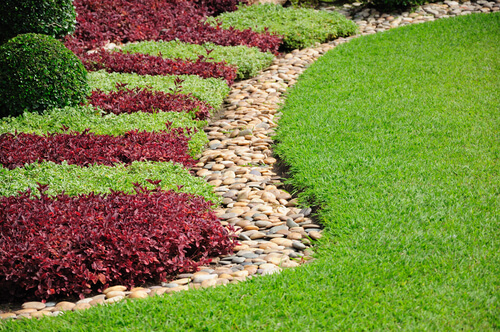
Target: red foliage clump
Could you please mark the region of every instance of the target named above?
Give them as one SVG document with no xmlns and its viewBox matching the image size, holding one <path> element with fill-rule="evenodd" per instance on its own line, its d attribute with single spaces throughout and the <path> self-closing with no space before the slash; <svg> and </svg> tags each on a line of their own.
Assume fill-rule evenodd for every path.
<svg viewBox="0 0 500 332">
<path fill-rule="evenodd" d="M 107 195 L 93 193 L 71 197 L 65 194 L 50 197 L 43 193 L 47 186 L 40 186 L 41 197 L 37 198 L 28 191 L 16 196 L 0 197 L 0 282 L 1 296 L 10 301 L 14 297 L 25 300 L 33 297 L 47 299 L 55 297 L 79 295 L 81 297 L 94 291 L 100 291 L 112 284 L 132 286 L 151 281 L 165 281 L 168 275 L 196 270 L 198 266 L 209 263 L 209 257 L 231 253 L 235 244 L 234 228 L 223 228 L 211 208 L 211 203 L 198 196 L 159 189 L 152 190 L 136 187 L 137 194 L 126 194 L 122 192 L 113 192 Z M 156 184 L 160 181 L 149 181 Z"/>
<path fill-rule="evenodd" d="M 113 91 L 106 93 L 99 90 L 94 90 L 89 98 L 89 102 L 94 106 L 100 108 L 106 113 L 122 114 L 123 113 L 145 112 L 152 113 L 157 111 L 170 112 L 194 112 L 195 118 L 199 120 L 204 120 L 209 118 L 210 112 L 214 108 L 207 103 L 199 100 L 191 94 L 171 93 L 167 93 L 160 91 L 154 91 L 148 88 L 141 89 L 137 87 L 133 89 L 125 88 L 126 84 L 118 84 L 118 91 Z"/>
<path fill-rule="evenodd" d="M 192 167 L 196 161 L 188 154 L 188 144 L 189 138 L 184 133 L 190 129 L 178 128 L 170 128 L 167 122 L 168 130 L 157 132 L 148 132 L 130 131 L 121 136 L 99 135 L 85 131 L 81 133 L 74 132 L 66 134 L 50 133 L 43 135 L 28 133 L 18 133 L 14 134 L 8 133 L 0 135 L 0 162 L 4 167 L 11 169 L 22 167 L 27 163 L 50 161 L 57 163 L 66 161 L 70 164 L 85 166 L 96 164 L 112 165 L 116 163 L 130 164 L 134 161 L 171 161 L 180 163 L 187 167 Z"/>
<path fill-rule="evenodd" d="M 80 58 L 88 71 L 94 71 L 104 69 L 108 72 L 131 73 L 135 73 L 141 75 L 196 75 L 205 78 L 223 78 L 227 81 L 228 85 L 232 84 L 237 74 L 237 69 L 233 66 L 229 65 L 225 62 L 208 62 L 204 61 L 204 57 L 200 56 L 196 61 L 165 59 L 160 56 L 155 56 L 137 53 L 135 54 L 130 54 L 119 52 L 109 52 L 102 49 L 95 52 L 81 54 Z"/>
<path fill-rule="evenodd" d="M 259 47 L 263 51 L 278 52 L 278 48 L 282 41 L 281 37 L 267 33 L 259 33 L 249 30 L 223 29 L 219 27 L 213 27 L 202 22 L 207 15 L 227 10 L 234 10 L 236 1 L 232 0 L 211 0 L 206 4 L 202 4 L 206 1 L 147 0 L 75 0 L 74 4 L 78 14 L 76 32 L 71 36 L 67 36 L 65 42 L 66 46 L 79 55 L 87 51 L 104 46 L 107 42 L 122 43 L 146 40 L 163 40 L 168 41 L 178 39 L 182 41 L 198 44 L 209 42 L 226 46 L 246 45 Z"/>
</svg>

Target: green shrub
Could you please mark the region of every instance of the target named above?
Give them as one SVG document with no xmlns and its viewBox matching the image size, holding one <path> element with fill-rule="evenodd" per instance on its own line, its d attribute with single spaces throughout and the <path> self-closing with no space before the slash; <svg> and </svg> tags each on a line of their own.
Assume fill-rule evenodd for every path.
<svg viewBox="0 0 500 332">
<path fill-rule="evenodd" d="M 76 20 L 76 13 L 72 0 L 2 0 L 0 3 L 0 44 L 20 34 L 31 33 L 37 33 L 49 35 L 57 38 L 70 34 L 75 30 Z"/>
<path fill-rule="evenodd" d="M 322 11 L 306 8 L 285 8 L 279 5 L 267 4 L 262 5 L 244 6 L 240 6 L 238 11 L 228 13 L 224 13 L 216 18 L 211 17 L 206 20 L 211 24 L 216 25 L 216 20 L 222 21 L 222 27 L 225 28 L 232 26 L 237 29 L 250 29 L 261 32 L 268 28 L 270 32 L 274 32 L 283 36 L 283 48 L 286 50 L 299 49 L 313 46 L 317 42 L 321 43 L 329 41 L 339 37 L 344 37 L 357 33 L 357 27 L 355 23 L 346 19 L 343 15 L 335 12 Z"/>
<path fill-rule="evenodd" d="M 207 122 L 205 121 L 197 121 L 192 119 L 192 114 L 176 112 L 162 112 L 152 113 L 138 112 L 130 114 L 119 114 L 121 115 L 109 114 L 103 115 L 101 111 L 90 106 L 80 106 L 46 110 L 41 114 L 27 112 L 17 117 L 8 117 L 0 120 L 0 134 L 19 132 L 35 133 L 40 135 L 48 132 L 53 133 L 60 133 L 70 131 L 74 131 L 81 132 L 87 129 L 99 135 L 111 135 L 115 136 L 122 135 L 126 132 L 131 130 L 138 129 L 142 131 L 155 132 L 166 129 L 165 122 L 172 122 L 172 127 L 176 128 L 179 127 L 191 129 L 191 133 L 185 134 L 190 137 L 189 146 L 189 155 L 194 156 L 202 152 L 204 145 L 208 143 L 207 136 L 203 129 Z"/>
<path fill-rule="evenodd" d="M 89 84 L 92 89 L 99 89 L 105 91 L 117 91 L 116 83 L 123 83 L 128 84 L 127 88 L 142 87 L 140 88 L 150 87 L 154 90 L 169 92 L 176 89 L 175 78 L 183 78 L 181 93 L 191 93 L 197 98 L 208 103 L 217 110 L 221 107 L 225 97 L 229 94 L 230 89 L 224 79 L 218 78 L 210 78 L 204 79 L 195 75 L 170 75 L 166 76 L 158 75 L 153 76 L 124 73 L 108 73 L 103 70 L 88 73 Z"/>
<path fill-rule="evenodd" d="M 229 64 L 235 65 L 238 69 L 237 75 L 239 79 L 244 79 L 256 76 L 259 71 L 271 65 L 274 55 L 269 52 L 263 53 L 257 47 L 237 46 L 222 46 L 209 43 L 201 45 L 186 43 L 174 40 L 169 42 L 161 41 L 147 41 L 126 45 L 121 49 L 128 53 L 143 53 L 153 55 L 160 55 L 165 58 L 175 59 L 175 58 L 196 60 L 200 55 L 208 57 L 205 61 L 214 62 L 218 62 L 225 61 Z M 207 56 L 207 49 L 212 51 Z"/>
<path fill-rule="evenodd" d="M 182 165 L 169 162 L 141 162 L 135 161 L 130 165 L 118 164 L 114 166 L 94 165 L 87 167 L 81 167 L 77 165 L 69 165 L 65 162 L 58 164 L 51 162 L 34 163 L 10 170 L 0 165 L 0 196 L 18 196 L 20 191 L 24 191 L 29 188 L 38 196 L 37 183 L 49 184 L 46 194 L 53 196 L 64 192 L 69 195 L 87 194 L 91 192 L 98 193 L 109 193 L 113 190 L 134 193 L 134 182 L 153 190 L 155 186 L 147 182 L 146 179 L 161 180 L 160 187 L 165 190 L 170 189 L 179 192 L 198 194 L 215 203 L 219 203 L 221 198 L 213 192 L 213 186 L 209 184 L 202 178 L 192 176 Z"/>
<path fill-rule="evenodd" d="M 0 116 L 16 115 L 21 114 L 25 111 L 33 111 L 40 112 L 49 108 L 75 105 L 85 100 L 88 90 L 87 73 L 80 60 L 60 42 L 50 36 L 30 33 L 17 36 L 0 46 Z"/>
</svg>

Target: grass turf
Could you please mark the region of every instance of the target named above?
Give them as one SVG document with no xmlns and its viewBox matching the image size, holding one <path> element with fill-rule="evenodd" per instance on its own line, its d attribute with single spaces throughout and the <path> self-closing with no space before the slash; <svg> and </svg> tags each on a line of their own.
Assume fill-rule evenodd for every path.
<svg viewBox="0 0 500 332">
<path fill-rule="evenodd" d="M 211 331 L 234 330 L 257 331 L 392 330 L 496 330 L 500 328 L 499 291 L 500 284 L 499 205 L 499 76 L 500 14 L 466 16 L 406 27 L 354 40 L 331 51 L 308 69 L 288 97 L 280 123 L 278 152 L 291 166 L 292 184 L 304 190 L 302 197 L 320 206 L 319 217 L 326 226 L 317 261 L 303 267 L 236 285 L 117 304 L 111 307 L 96 307 L 83 312 L 70 312 L 59 318 L 0 323 L 0 331 L 51 330 L 65 331 L 96 329 L 110 331 L 171 330 Z"/>
<path fill-rule="evenodd" d="M 261 52 L 257 47 L 237 46 L 222 46 L 209 43 L 201 45 L 186 43 L 176 40 L 172 41 L 146 41 L 127 44 L 122 47 L 122 50 L 127 53 L 140 53 L 153 55 L 157 56 L 160 55 L 165 58 L 176 59 L 184 59 L 197 60 L 200 55 L 206 57 L 205 61 L 214 62 L 220 62 L 225 61 L 229 64 L 234 65 L 238 68 L 237 75 L 238 79 L 243 79 L 256 76 L 258 72 L 270 66 L 274 58 L 273 54 L 269 52 Z M 207 56 L 207 50 L 211 51 Z"/>
<path fill-rule="evenodd" d="M 340 14 L 336 12 L 321 11 L 307 8 L 285 8 L 280 5 L 270 4 L 248 6 L 240 5 L 237 11 L 223 13 L 215 18 L 211 17 L 206 20 L 215 26 L 217 20 L 222 22 L 221 27 L 226 28 L 233 27 L 241 30 L 251 28 L 252 30 L 261 32 L 267 29 L 271 32 L 283 36 L 283 43 L 282 47 L 286 50 L 300 49 L 312 46 L 316 43 L 323 43 L 339 37 L 345 37 L 357 33 L 357 25 Z"/>
</svg>

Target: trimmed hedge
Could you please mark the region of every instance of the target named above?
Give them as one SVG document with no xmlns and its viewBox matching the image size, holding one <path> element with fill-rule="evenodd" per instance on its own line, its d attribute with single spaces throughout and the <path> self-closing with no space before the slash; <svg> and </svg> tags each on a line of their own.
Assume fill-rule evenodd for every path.
<svg viewBox="0 0 500 332">
<path fill-rule="evenodd" d="M 27 111 L 40 112 L 51 107 L 62 107 L 76 105 L 85 101 L 89 90 L 87 82 L 87 73 L 80 60 L 60 42 L 52 37 L 45 35 L 29 33 L 17 36 L 0 46 L 0 116 L 4 117 L 10 115 L 15 116 Z"/>
<path fill-rule="evenodd" d="M 138 129 L 149 132 L 157 132 L 165 130 L 165 123 L 171 122 L 173 128 L 187 128 L 184 133 L 189 139 L 189 155 L 194 156 L 202 152 L 204 145 L 208 143 L 207 134 L 202 130 L 207 121 L 199 121 L 193 120 L 191 114 L 179 112 L 157 112 L 153 113 L 137 112 L 129 114 L 105 114 L 101 111 L 89 106 L 80 106 L 78 107 L 67 107 L 63 109 L 51 109 L 40 114 L 27 112 L 15 118 L 11 117 L 0 119 L 0 134 L 17 132 L 34 133 L 40 135 L 48 133 L 65 133 L 69 131 L 82 132 L 87 129 L 91 132 L 100 135 L 108 135 L 117 136 L 122 135 L 129 131 Z"/>
<path fill-rule="evenodd" d="M 49 35 L 55 38 L 63 37 L 74 32 L 76 24 L 76 12 L 72 0 L 2 0 L 0 3 L 0 44 L 20 34 L 35 33 Z"/>
<path fill-rule="evenodd" d="M 322 43 L 332 40 L 339 37 L 344 37 L 352 35 L 357 32 L 357 25 L 353 22 L 346 19 L 343 15 L 336 12 L 321 11 L 305 8 L 285 8 L 280 5 L 268 4 L 261 4 L 263 5 L 240 6 L 238 11 L 220 14 L 217 18 L 211 17 L 206 21 L 216 27 L 218 21 L 222 22 L 221 28 L 233 27 L 236 29 L 245 29 L 250 28 L 255 31 L 263 32 L 268 30 L 269 32 L 278 34 L 283 37 L 283 43 L 282 47 L 286 50 L 300 49 L 312 46 L 317 42 Z"/>
<path fill-rule="evenodd" d="M 123 51 L 129 53 L 143 53 L 173 59 L 177 58 L 195 60 L 201 56 L 205 56 L 204 61 L 215 62 L 220 62 L 224 61 L 237 67 L 237 78 L 244 79 L 256 76 L 260 70 L 264 69 L 271 65 L 275 56 L 270 52 L 261 52 L 257 47 L 237 46 L 222 46 L 211 43 L 206 43 L 201 45 L 186 43 L 176 40 L 168 42 L 164 41 L 146 41 L 127 44 L 122 47 Z"/>
<path fill-rule="evenodd" d="M 193 271 L 199 266 L 208 263 L 213 256 L 231 253 L 234 245 L 232 228 L 224 229 L 211 208 L 212 204 L 197 196 L 158 189 L 150 190 L 138 187 L 133 195 L 120 192 L 113 192 L 107 195 L 91 194 L 73 197 L 63 194 L 53 198 L 42 193 L 40 198 L 35 197 L 28 191 L 19 196 L 1 197 L 0 202 L 0 281 L 1 297 L 10 299 L 15 298 L 29 299 L 33 297 L 47 299 L 52 297 L 78 295 L 82 297 L 94 291 L 102 290 L 111 284 L 122 284 L 130 287 L 150 281 L 166 281 L 168 275 Z M 40 192 L 44 191 L 47 186 L 40 186 Z"/>
</svg>

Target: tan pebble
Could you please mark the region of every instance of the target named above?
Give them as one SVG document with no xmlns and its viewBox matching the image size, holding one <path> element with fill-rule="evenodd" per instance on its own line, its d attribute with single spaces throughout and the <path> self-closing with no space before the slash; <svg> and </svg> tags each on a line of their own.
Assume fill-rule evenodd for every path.
<svg viewBox="0 0 500 332">
<path fill-rule="evenodd" d="M 25 309 L 33 309 L 40 310 L 46 307 L 46 306 L 44 303 L 36 301 L 32 301 L 34 302 L 26 302 L 22 304 L 22 308 Z"/>
<path fill-rule="evenodd" d="M 253 265 L 248 265 L 250 266 L 245 266 L 244 270 L 248 271 L 249 276 L 250 275 L 254 275 L 257 271 L 258 267 Z"/>
<path fill-rule="evenodd" d="M 8 312 L 10 313 L 0 313 L 0 319 L 4 319 L 15 318 L 16 316 L 16 314 L 14 313 Z"/>
<path fill-rule="evenodd" d="M 128 295 L 128 298 L 133 299 L 142 299 L 148 297 L 148 293 L 144 291 L 138 290 L 140 291 L 135 291 Z"/>
<path fill-rule="evenodd" d="M 222 181 L 217 179 L 218 180 L 213 180 L 208 182 L 209 184 L 214 186 L 217 187 L 221 185 Z"/>
<path fill-rule="evenodd" d="M 105 300 L 104 299 L 104 303 L 111 304 L 111 303 L 115 303 L 121 301 L 126 297 L 124 296 L 114 296 L 116 297 L 109 298 Z"/>
<path fill-rule="evenodd" d="M 236 278 L 243 277 L 247 277 L 249 274 L 250 273 L 246 270 L 240 270 L 242 271 L 237 271 L 233 273 L 232 272 L 232 276 Z"/>
<path fill-rule="evenodd" d="M 219 274 L 219 279 L 225 279 L 232 280 L 233 278 L 233 276 L 229 274 L 225 273 L 224 273 L 220 275 Z"/>
<path fill-rule="evenodd" d="M 259 269 L 265 270 L 278 268 L 278 266 L 274 264 L 270 263 L 265 263 L 267 264 L 263 264 L 259 266 Z"/>
<path fill-rule="evenodd" d="M 235 251 L 245 250 L 249 248 L 249 246 L 245 244 L 241 244 L 243 245 L 236 245 L 233 249 L 233 251 L 237 252 Z"/>
<path fill-rule="evenodd" d="M 210 280 L 205 280 L 201 283 L 201 287 L 203 288 L 214 287 L 217 285 L 217 279 L 208 279 Z"/>
<path fill-rule="evenodd" d="M 13 312 L 18 315 L 23 314 L 29 314 L 34 312 L 38 312 L 37 311 L 36 309 L 21 309 Z"/>
<path fill-rule="evenodd" d="M 171 282 L 174 283 L 175 283 L 179 285 L 184 285 L 189 283 L 190 282 L 190 278 L 181 278 L 183 279 L 178 279 Z"/>
<path fill-rule="evenodd" d="M 228 179 L 224 179 L 222 182 L 223 185 L 230 185 L 236 182 L 234 178 L 226 178 Z"/>
<path fill-rule="evenodd" d="M 216 285 L 227 285 L 229 282 L 230 281 L 226 278 L 218 278 L 220 279 L 216 279 Z"/>
<path fill-rule="evenodd" d="M 107 294 L 108 292 L 115 291 L 122 291 L 122 292 L 127 290 L 127 287 L 121 285 L 117 285 L 108 288 L 103 291 L 103 294 Z"/>
<path fill-rule="evenodd" d="M 73 308 L 77 305 L 74 303 L 66 301 L 62 301 L 62 302 L 57 303 L 55 307 L 57 309 L 55 310 L 64 311 L 68 311 L 73 310 Z"/>
<path fill-rule="evenodd" d="M 202 275 L 210 275 L 210 273 L 205 271 L 197 271 L 199 272 L 195 272 L 193 275 L 193 277 L 199 276 Z"/>
<path fill-rule="evenodd" d="M 125 297 L 125 292 L 121 291 L 110 291 L 105 294 L 106 295 L 106 299 L 109 299 L 114 297 L 121 296 Z"/>
<path fill-rule="evenodd" d="M 92 298 L 86 298 L 82 299 L 76 302 L 76 304 L 84 303 L 88 303 L 94 299 Z"/>
<path fill-rule="evenodd" d="M 270 165 L 276 163 L 277 160 L 275 158 L 269 157 L 264 159 L 264 163 Z"/>
<path fill-rule="evenodd" d="M 249 226 L 245 226 L 244 229 L 245 231 L 250 230 L 256 230 L 258 231 L 259 229 L 260 228 L 254 225 L 247 225 Z"/>
<path fill-rule="evenodd" d="M 265 243 L 261 243 L 259 246 L 260 249 L 265 249 L 263 250 L 267 249 L 274 248 L 278 246 L 278 244 L 271 242 L 263 242 Z"/>
<path fill-rule="evenodd" d="M 104 303 L 104 299 L 100 298 L 98 299 L 94 299 L 90 302 L 88 303 L 92 306 L 93 306 L 97 305 L 102 304 Z"/>
<path fill-rule="evenodd" d="M 216 164 L 212 166 L 211 170 L 215 171 L 219 171 L 224 169 L 226 167 L 222 164 Z"/>
<path fill-rule="evenodd" d="M 294 240 L 300 240 L 302 238 L 302 234 L 295 232 L 291 232 L 287 235 L 287 239 Z"/>
<path fill-rule="evenodd" d="M 89 303 L 79 303 L 81 304 L 76 304 L 74 308 L 72 309 L 76 311 L 77 310 L 85 310 L 90 308 L 91 306 L 91 304 Z"/>
<path fill-rule="evenodd" d="M 203 177 L 209 174 L 211 172 L 207 169 L 202 169 L 196 172 L 197 176 Z"/>
<path fill-rule="evenodd" d="M 319 232 L 315 231 L 311 231 L 310 233 L 309 231 L 309 236 L 314 240 L 319 240 L 322 236 L 323 235 Z"/>
<path fill-rule="evenodd" d="M 251 240 L 261 239 L 266 237 L 266 234 L 261 232 L 256 231 L 256 232 L 252 234 L 249 236 Z M 258 227 L 257 228 L 258 230 Z"/>
<path fill-rule="evenodd" d="M 236 225 L 243 228 L 247 226 L 252 225 L 253 224 L 249 221 L 245 219 L 240 219 L 240 221 L 239 219 L 237 223 L 236 221 Z"/>
<path fill-rule="evenodd" d="M 287 261 L 286 261 L 280 264 L 281 267 L 286 268 L 291 268 L 299 266 L 300 264 L 295 261 L 289 260 Z"/>
</svg>

